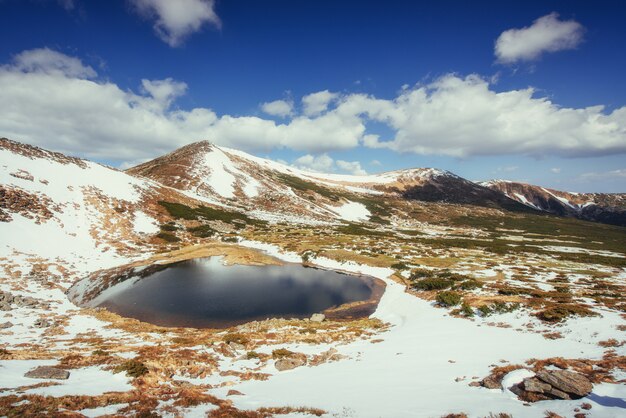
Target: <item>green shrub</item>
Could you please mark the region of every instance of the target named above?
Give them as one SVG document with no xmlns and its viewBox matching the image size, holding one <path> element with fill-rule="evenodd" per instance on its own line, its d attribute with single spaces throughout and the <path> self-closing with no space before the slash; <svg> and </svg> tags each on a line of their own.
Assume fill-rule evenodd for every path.
<svg viewBox="0 0 626 418">
<path fill-rule="evenodd" d="M 92 352 L 92 356 L 108 356 L 109 354 L 109 352 L 105 350 L 99 349 L 97 349 Z"/>
<path fill-rule="evenodd" d="M 233 343 L 244 345 L 246 344 L 250 341 L 249 338 L 242 334 L 238 333 L 228 333 L 230 334 L 226 334 L 223 338 L 223 341 L 228 344 L 232 342 Z"/>
<path fill-rule="evenodd" d="M 473 317 L 474 315 L 474 311 L 472 307 L 466 303 L 463 303 L 460 310 L 463 315 L 467 317 Z"/>
<path fill-rule="evenodd" d="M 491 308 L 487 305 L 486 304 L 478 307 L 478 310 L 481 314 L 481 316 L 485 317 L 490 315 L 492 312 Z"/>
<path fill-rule="evenodd" d="M 160 225 L 161 232 L 162 231 L 166 231 L 171 232 L 176 231 L 179 229 L 176 225 L 168 223 L 169 224 L 164 224 Z"/>
<path fill-rule="evenodd" d="M 454 283 L 453 281 L 448 279 L 438 278 L 432 277 L 434 278 L 428 278 L 420 280 L 414 283 L 413 286 L 415 289 L 424 290 L 441 290 L 450 288 Z"/>
<path fill-rule="evenodd" d="M 222 241 L 225 242 L 235 243 L 238 242 L 238 238 L 235 236 L 226 236 L 222 238 Z"/>
<path fill-rule="evenodd" d="M 462 299 L 462 295 L 460 293 L 453 291 L 444 291 L 438 293 L 436 299 L 438 303 L 446 307 L 455 306 L 461 303 Z"/>
<path fill-rule="evenodd" d="M 566 319 L 570 316 L 580 316 L 584 317 L 589 316 L 597 316 L 598 314 L 583 306 L 571 305 L 564 304 L 562 305 L 552 306 L 547 308 L 542 311 L 538 312 L 536 315 L 539 319 L 548 322 L 558 322 L 562 321 Z"/>
<path fill-rule="evenodd" d="M 251 359 L 256 359 L 260 358 L 260 356 L 257 352 L 253 351 L 248 351 L 246 355 L 246 359 L 250 360 Z"/>
<path fill-rule="evenodd" d="M 114 369 L 114 373 L 126 372 L 127 376 L 135 378 L 142 376 L 148 373 L 149 371 L 145 365 L 145 364 L 137 360 L 132 359 L 125 362 L 119 365 Z"/>
<path fill-rule="evenodd" d="M 409 269 L 409 267 L 406 263 L 402 262 L 398 262 L 391 265 L 390 267 L 397 270 L 405 270 Z"/>
<path fill-rule="evenodd" d="M 168 242 L 176 242 L 180 241 L 180 239 L 174 235 L 166 232 L 162 232 L 156 235 L 156 236 L 161 239 Z"/>
<path fill-rule="evenodd" d="M 280 349 L 276 349 L 272 351 L 272 358 L 275 359 L 279 359 L 291 357 L 297 354 L 291 351 L 283 348 Z"/>
<path fill-rule="evenodd" d="M 195 227 L 187 228 L 188 233 L 189 232 L 196 237 L 205 238 L 211 237 L 217 233 L 217 231 L 212 228 L 208 225 L 202 225 Z"/>
<path fill-rule="evenodd" d="M 472 278 L 473 279 L 466 280 L 459 284 L 457 287 L 463 290 L 471 290 L 481 288 L 483 287 L 483 283 L 477 280 Z"/>
</svg>

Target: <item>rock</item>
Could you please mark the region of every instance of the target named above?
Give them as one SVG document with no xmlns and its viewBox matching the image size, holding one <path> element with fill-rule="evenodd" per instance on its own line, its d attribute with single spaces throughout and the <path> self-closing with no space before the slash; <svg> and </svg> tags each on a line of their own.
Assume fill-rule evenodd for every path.
<svg viewBox="0 0 626 418">
<path fill-rule="evenodd" d="M 44 318 L 40 318 L 36 320 L 33 325 L 37 328 L 46 328 L 50 326 L 50 322 Z"/>
<path fill-rule="evenodd" d="M 9 328 L 13 326 L 13 323 L 12 323 L 8 321 L 0 324 L 0 329 L 5 329 Z"/>
<path fill-rule="evenodd" d="M 10 311 L 11 309 L 11 307 L 9 303 L 5 301 L 1 302 L 0 303 L 0 311 Z"/>
<path fill-rule="evenodd" d="M 586 377 L 579 373 L 562 370 L 558 370 L 554 371 L 541 371 L 537 373 L 537 378 L 549 384 L 558 391 L 561 391 L 578 398 L 588 395 L 593 390 L 593 385 Z"/>
<path fill-rule="evenodd" d="M 525 378 L 522 384 L 523 389 L 530 392 L 543 393 L 547 393 L 552 390 L 552 386 L 540 380 L 535 377 Z"/>
<path fill-rule="evenodd" d="M 297 357 L 288 357 L 290 358 L 285 358 L 277 360 L 275 364 L 276 369 L 280 371 L 289 370 L 293 369 L 297 367 L 303 366 L 306 362 L 303 358 Z"/>
<path fill-rule="evenodd" d="M 65 380 L 69 378 L 70 374 L 67 370 L 57 368 L 49 366 L 40 366 L 27 372 L 24 377 L 30 378 L 43 379 L 52 379 Z"/>
<path fill-rule="evenodd" d="M 227 396 L 233 396 L 244 395 L 243 393 L 237 390 L 231 389 L 227 392 Z"/>
<path fill-rule="evenodd" d="M 323 322 L 325 319 L 326 318 L 324 314 L 319 313 L 315 313 L 310 317 L 310 321 L 315 322 Z"/>
<path fill-rule="evenodd" d="M 588 403 L 584 403 L 580 405 L 583 410 L 590 410 L 592 409 L 592 405 Z"/>
<path fill-rule="evenodd" d="M 481 385 L 486 388 L 491 389 L 501 389 L 501 381 L 495 377 L 491 375 L 486 377 L 481 381 Z"/>
<path fill-rule="evenodd" d="M 482 386 L 481 382 L 477 381 L 473 381 L 469 383 L 468 386 L 473 387 L 480 387 Z"/>
<path fill-rule="evenodd" d="M 234 342 L 231 342 L 227 345 L 233 350 L 238 351 L 245 350 L 245 346 L 242 344 Z"/>
</svg>

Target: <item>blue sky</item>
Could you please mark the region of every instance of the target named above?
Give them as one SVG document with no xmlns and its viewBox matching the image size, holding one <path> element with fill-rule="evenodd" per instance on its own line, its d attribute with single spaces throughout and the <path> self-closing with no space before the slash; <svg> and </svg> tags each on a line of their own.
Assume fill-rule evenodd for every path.
<svg viewBox="0 0 626 418">
<path fill-rule="evenodd" d="M 419 2 L 397 1 L 288 1 L 188 0 L 167 3 L 162 0 L 97 1 L 93 0 L 0 0 L 0 85 L 1 111 L 0 135 L 119 166 L 136 163 L 202 138 L 304 167 L 326 171 L 375 172 L 419 166 L 441 167 L 473 180 L 503 178 L 574 191 L 626 192 L 626 101 L 626 55 L 624 51 L 626 6 L 619 1 Z M 327 95 L 312 96 L 309 108 L 302 99 L 308 95 L 326 91 Z"/>
</svg>

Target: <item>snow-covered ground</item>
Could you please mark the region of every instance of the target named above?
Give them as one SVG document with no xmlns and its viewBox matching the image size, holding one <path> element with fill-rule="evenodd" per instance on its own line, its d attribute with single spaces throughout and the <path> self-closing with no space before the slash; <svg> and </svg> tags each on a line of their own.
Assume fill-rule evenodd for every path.
<svg viewBox="0 0 626 418">
<path fill-rule="evenodd" d="M 470 381 L 486 376 L 493 365 L 520 364 L 532 358 L 564 357 L 569 358 L 601 358 L 604 349 L 575 334 L 560 340 L 549 340 L 536 333 L 522 332 L 512 328 L 499 328 L 448 316 L 446 310 L 433 308 L 429 302 L 418 299 L 406 292 L 403 286 L 389 279 L 392 270 L 315 258 L 315 263 L 323 267 L 353 271 L 371 275 L 386 280 L 387 287 L 374 316 L 393 325 L 390 331 L 381 335 L 383 342 L 358 341 L 338 348 L 340 354 L 348 355 L 349 359 L 313 367 L 301 367 L 287 372 L 277 372 L 267 381 L 248 381 L 229 387 L 245 394 L 234 399 L 237 407 L 251 409 L 269 405 L 304 405 L 322 408 L 338 416 L 355 417 L 381 417 L 440 416 L 446 413 L 464 412 L 473 417 L 486 416 L 492 413 L 506 412 L 516 416 L 542 416 L 547 409 L 564 416 L 573 416 L 573 410 L 584 402 L 592 404 L 591 416 L 606 417 L 623 417 L 626 405 L 626 385 L 597 384 L 592 394 L 585 399 L 574 401 L 544 401 L 526 405 L 509 392 L 468 386 Z M 621 323 L 617 314 L 596 321 L 588 328 L 610 336 L 615 332 L 615 325 Z M 294 254 L 284 254 L 270 246 L 254 245 L 289 261 L 294 261 Z M 569 324 L 574 328 L 586 326 L 591 319 Z M 626 349 L 620 347 L 617 352 L 624 356 Z"/>
</svg>

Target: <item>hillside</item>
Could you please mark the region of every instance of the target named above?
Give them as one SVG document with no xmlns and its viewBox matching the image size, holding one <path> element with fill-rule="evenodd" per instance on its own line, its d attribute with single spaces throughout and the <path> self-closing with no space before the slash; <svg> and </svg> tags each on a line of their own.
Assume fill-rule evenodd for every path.
<svg viewBox="0 0 626 418">
<path fill-rule="evenodd" d="M 498 192 L 531 208 L 560 216 L 574 217 L 585 220 L 623 226 L 626 226 L 626 194 L 586 193 L 573 193 L 560 191 L 523 183 L 500 180 L 493 180 L 480 184 L 484 186 Z"/>
</svg>

